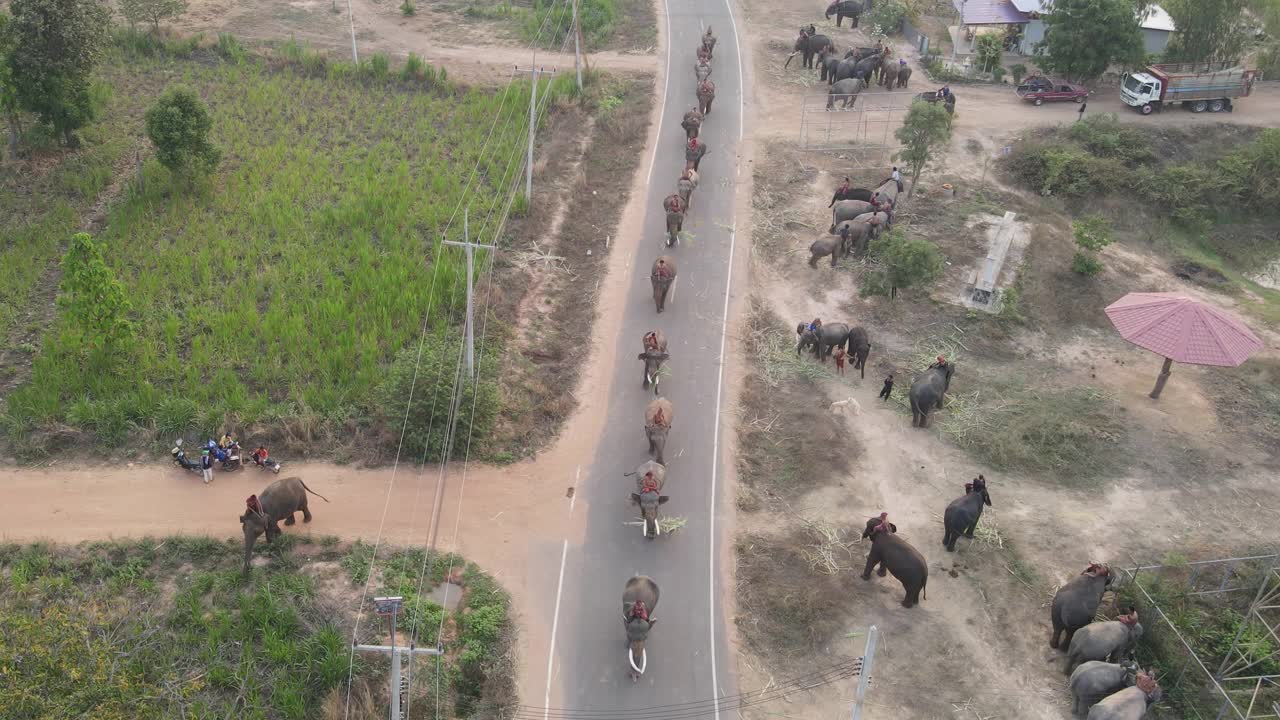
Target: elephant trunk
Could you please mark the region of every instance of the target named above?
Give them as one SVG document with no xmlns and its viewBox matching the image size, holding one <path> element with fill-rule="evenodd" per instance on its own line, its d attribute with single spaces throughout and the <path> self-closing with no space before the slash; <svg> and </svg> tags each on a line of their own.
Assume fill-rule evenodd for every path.
<svg viewBox="0 0 1280 720">
<path fill-rule="evenodd" d="M 246 525 L 244 531 L 244 559 L 243 574 L 247 577 L 250 573 L 252 553 L 258 534 Z"/>
</svg>

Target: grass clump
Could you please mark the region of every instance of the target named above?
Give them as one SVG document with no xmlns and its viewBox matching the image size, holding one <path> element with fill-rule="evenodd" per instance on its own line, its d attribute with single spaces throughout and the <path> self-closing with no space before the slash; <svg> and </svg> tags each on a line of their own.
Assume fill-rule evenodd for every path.
<svg viewBox="0 0 1280 720">
<path fill-rule="evenodd" d="M 521 26 L 522 35 L 529 41 L 545 38 L 545 48 L 559 48 L 570 38 L 573 30 L 573 17 L 572 6 L 567 3 L 557 3 L 551 0 L 534 0 L 531 10 L 524 14 Z M 578 8 L 580 26 L 587 48 L 597 49 L 610 37 L 614 29 L 614 23 L 618 15 L 614 0 L 580 0 Z"/>
</svg>

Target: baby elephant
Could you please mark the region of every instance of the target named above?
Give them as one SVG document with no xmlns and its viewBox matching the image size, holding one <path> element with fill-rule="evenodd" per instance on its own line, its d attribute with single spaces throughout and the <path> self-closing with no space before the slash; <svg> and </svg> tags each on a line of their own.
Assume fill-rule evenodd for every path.
<svg viewBox="0 0 1280 720">
<path fill-rule="evenodd" d="M 1078 665 L 1089 660 L 1111 660 L 1117 663 L 1127 656 L 1143 633 L 1143 627 L 1138 621 L 1136 611 L 1131 608 L 1130 614 L 1111 621 L 1090 624 L 1079 630 L 1075 635 L 1068 651 L 1063 674 L 1071 675 Z"/>
<path fill-rule="evenodd" d="M 1073 714 L 1083 717 L 1094 704 L 1120 690 L 1134 685 L 1138 671 L 1136 663 L 1129 661 L 1116 664 L 1099 661 L 1088 661 L 1077 667 L 1070 677 L 1069 686 L 1073 700 Z"/>
<path fill-rule="evenodd" d="M 809 249 L 811 256 L 809 263 L 810 267 L 816 268 L 817 261 L 822 257 L 831 256 L 831 265 L 833 268 L 837 266 L 837 262 L 843 248 L 844 243 L 841 237 L 826 235 L 819 238 L 812 243 Z"/>
</svg>

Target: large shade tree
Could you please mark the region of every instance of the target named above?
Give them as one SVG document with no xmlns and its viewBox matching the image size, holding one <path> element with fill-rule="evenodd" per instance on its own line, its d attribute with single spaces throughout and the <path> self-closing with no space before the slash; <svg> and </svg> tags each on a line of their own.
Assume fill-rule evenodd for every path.
<svg viewBox="0 0 1280 720">
<path fill-rule="evenodd" d="M 1143 44 L 1138 17 L 1138 8 L 1133 0 L 1054 0 L 1044 19 L 1046 28 L 1044 40 L 1037 46 L 1038 64 L 1046 70 L 1063 75 L 1074 81 L 1088 81 L 1100 77 L 1111 64 L 1138 65 L 1143 58 Z"/>
<path fill-rule="evenodd" d="M 93 118 L 89 91 L 92 70 L 104 47 L 109 26 L 109 11 L 97 0 L 13 0 L 11 5 L 13 41 L 8 61 L 12 84 L 20 105 L 35 114 L 62 137 L 65 143 L 72 144 L 75 139 L 74 132 Z"/>
</svg>

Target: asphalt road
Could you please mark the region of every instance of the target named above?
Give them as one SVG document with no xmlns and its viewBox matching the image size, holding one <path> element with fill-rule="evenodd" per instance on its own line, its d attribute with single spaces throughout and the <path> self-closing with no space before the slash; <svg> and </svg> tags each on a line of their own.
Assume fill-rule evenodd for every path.
<svg viewBox="0 0 1280 720">
<path fill-rule="evenodd" d="M 740 55 L 733 19 L 726 0 L 684 0 L 666 5 L 668 41 L 665 99 L 654 164 L 645 193 L 644 235 L 631 268 L 615 369 L 607 391 L 586 388 L 584 402 L 608 402 L 607 423 L 580 487 L 590 504 L 583 544 L 567 552 L 556 635 L 557 706 L 575 711 L 617 712 L 699 702 L 709 718 L 720 716 L 711 700 L 737 692 L 729 668 L 720 562 L 722 513 L 731 501 L 723 491 L 723 465 L 718 457 L 724 443 L 720 412 L 730 260 L 734 247 L 734 204 L 742 129 Z M 666 515 L 688 519 L 685 528 L 650 541 L 633 522 L 639 515 L 628 499 L 635 479 L 622 477 L 648 459 L 642 412 L 654 394 L 642 388 L 641 337 L 650 329 L 660 329 L 669 341 L 668 373 L 661 382 L 662 394 L 673 402 L 674 420 L 666 451 L 668 473 Z M 661 200 L 673 191 L 684 164 L 682 114 L 696 103 L 694 70 L 696 48 L 707 24 L 718 38 L 712 65 L 718 95 L 700 133 L 710 149 L 700 164 L 700 181 L 683 228 L 693 235 L 670 252 L 662 244 L 665 227 Z M 648 644 L 648 672 L 636 683 L 630 678 L 620 599 L 625 581 L 634 574 L 649 574 L 660 586 L 661 594 Z M 678 279 L 663 315 L 656 314 L 648 275 L 652 261 L 667 251 L 677 257 Z M 669 707 L 661 717 L 693 717 Z"/>
</svg>

